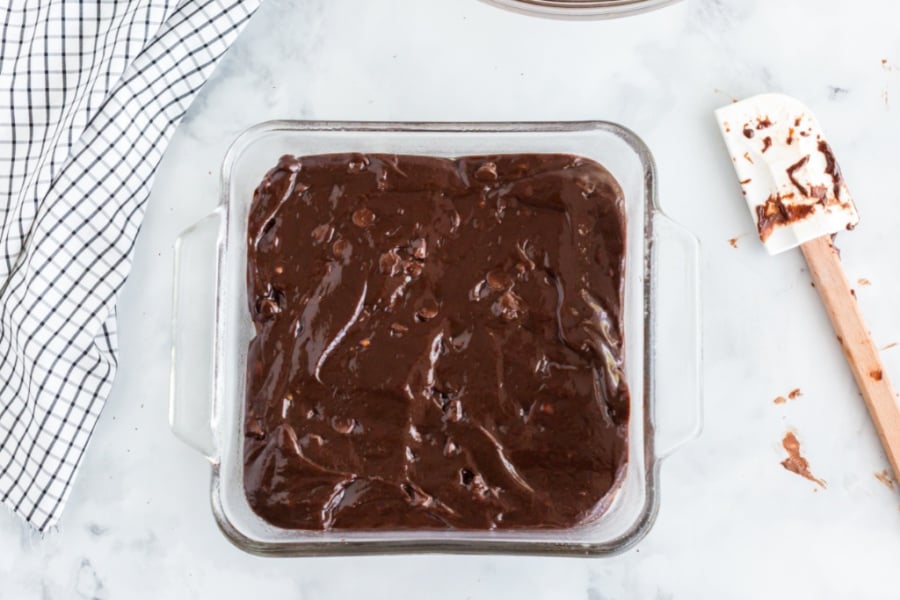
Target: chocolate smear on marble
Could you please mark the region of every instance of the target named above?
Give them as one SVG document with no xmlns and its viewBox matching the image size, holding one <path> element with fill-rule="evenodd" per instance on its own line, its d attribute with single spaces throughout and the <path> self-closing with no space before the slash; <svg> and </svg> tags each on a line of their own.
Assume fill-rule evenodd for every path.
<svg viewBox="0 0 900 600">
<path fill-rule="evenodd" d="M 874 473 L 874 477 L 892 491 L 895 489 L 895 484 L 896 482 L 886 469 L 879 472 Z"/>
<path fill-rule="evenodd" d="M 783 447 L 788 453 L 788 458 L 780 463 L 787 470 L 811 481 L 824 488 L 828 488 L 826 482 L 814 476 L 811 472 L 808 460 L 801 455 L 801 446 L 799 441 L 793 432 L 788 432 L 784 437 L 782 443 Z"/>
</svg>

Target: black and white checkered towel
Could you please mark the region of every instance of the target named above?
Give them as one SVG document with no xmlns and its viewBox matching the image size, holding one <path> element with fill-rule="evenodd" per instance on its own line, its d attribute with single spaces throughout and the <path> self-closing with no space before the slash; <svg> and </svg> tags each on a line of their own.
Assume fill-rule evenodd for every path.
<svg viewBox="0 0 900 600">
<path fill-rule="evenodd" d="M 84 451 L 111 386 L 116 367 L 115 299 L 129 271 L 132 250 L 156 168 L 174 129 L 195 94 L 260 1 L 254 0 L 10 0 L 0 11 L 0 295 L 0 500 L 41 532 L 57 524 Z"/>
</svg>

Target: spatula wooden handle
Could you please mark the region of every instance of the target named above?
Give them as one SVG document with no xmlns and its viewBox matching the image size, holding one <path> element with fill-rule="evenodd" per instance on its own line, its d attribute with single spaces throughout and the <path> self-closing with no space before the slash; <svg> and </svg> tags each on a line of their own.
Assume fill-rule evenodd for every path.
<svg viewBox="0 0 900 600">
<path fill-rule="evenodd" d="M 840 258 L 829 235 L 807 242 L 801 246 L 818 292 L 823 301 L 865 401 L 893 470 L 895 479 L 900 478 L 900 404 L 881 361 L 878 351 L 866 326 L 841 264 Z"/>
</svg>

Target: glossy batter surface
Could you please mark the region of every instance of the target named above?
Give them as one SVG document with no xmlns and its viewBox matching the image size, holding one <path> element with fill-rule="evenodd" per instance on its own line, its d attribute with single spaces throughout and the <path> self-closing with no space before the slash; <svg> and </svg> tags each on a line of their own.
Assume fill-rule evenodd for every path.
<svg viewBox="0 0 900 600">
<path fill-rule="evenodd" d="M 276 526 L 295 529 L 522 528 L 568 527 L 597 516 L 605 507 L 625 462 L 629 400 L 622 372 L 622 309 L 625 232 L 622 190 L 605 168 L 588 159 L 565 155 L 505 155 L 449 159 L 408 156 L 348 154 L 282 158 L 256 189 L 248 223 L 248 302 L 257 333 L 249 348 L 245 429 L 244 478 L 248 501 L 259 515 Z"/>
</svg>

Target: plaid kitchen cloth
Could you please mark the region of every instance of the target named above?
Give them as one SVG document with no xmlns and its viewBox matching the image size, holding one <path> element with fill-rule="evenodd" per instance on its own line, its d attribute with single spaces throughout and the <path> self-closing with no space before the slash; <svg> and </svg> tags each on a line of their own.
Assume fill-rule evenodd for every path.
<svg viewBox="0 0 900 600">
<path fill-rule="evenodd" d="M 176 126 L 194 96 L 255 9 L 260 0 L 12 0 L 0 9 L 0 314 L 0 501 L 41 532 L 56 525 L 116 371 L 116 298 L 129 272 L 132 252 L 157 165 Z"/>
</svg>

